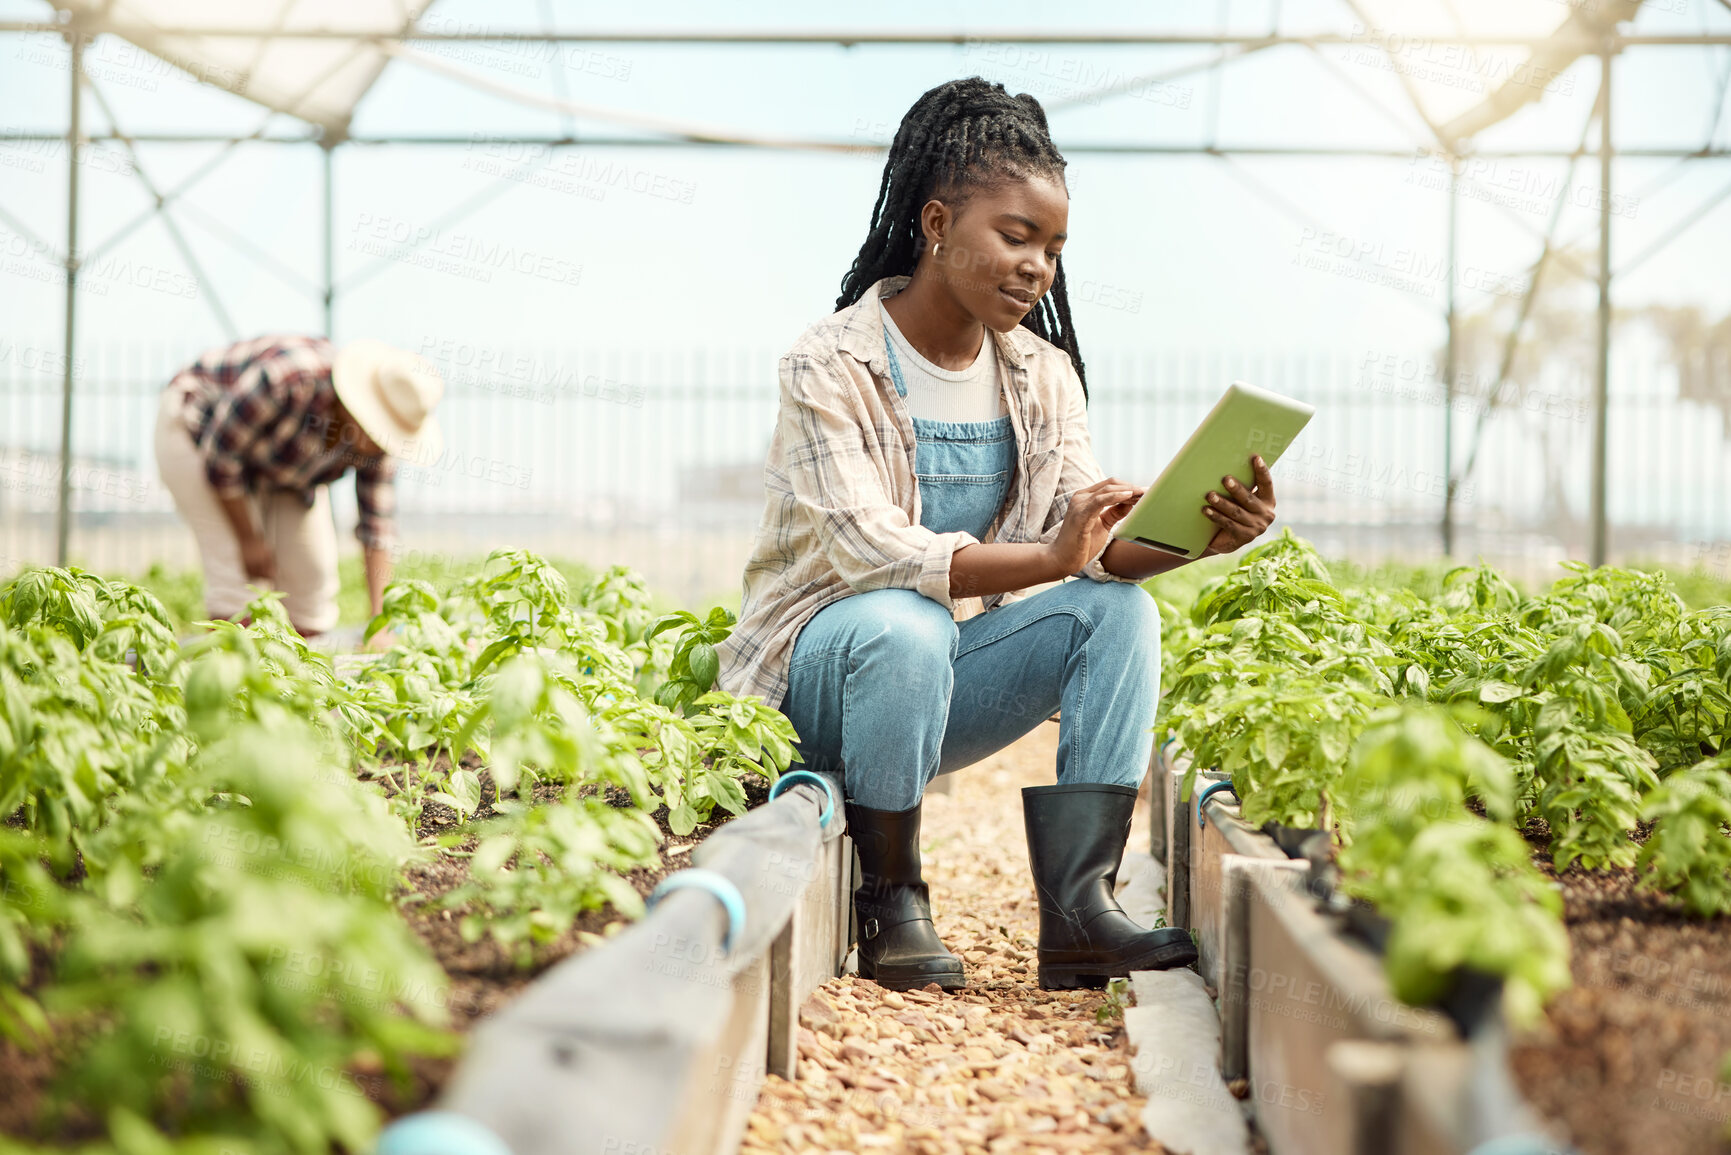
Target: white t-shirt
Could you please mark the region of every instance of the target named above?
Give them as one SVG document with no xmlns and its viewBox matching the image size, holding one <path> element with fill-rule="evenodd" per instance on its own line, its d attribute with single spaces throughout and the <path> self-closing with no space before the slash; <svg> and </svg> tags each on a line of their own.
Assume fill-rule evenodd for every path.
<svg viewBox="0 0 1731 1155">
<path fill-rule="evenodd" d="M 906 391 L 906 403 L 911 416 L 922 419 L 961 422 L 991 421 L 1007 414 L 1000 383 L 995 345 L 990 333 L 984 333 L 980 351 L 972 365 L 962 370 L 945 370 L 919 354 L 902 334 L 880 299 L 879 308 L 884 326 L 896 353 Z"/>
</svg>

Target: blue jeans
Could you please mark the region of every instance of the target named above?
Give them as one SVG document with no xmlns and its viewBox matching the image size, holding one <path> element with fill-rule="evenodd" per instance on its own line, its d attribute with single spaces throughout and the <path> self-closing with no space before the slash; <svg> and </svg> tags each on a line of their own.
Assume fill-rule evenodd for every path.
<svg viewBox="0 0 1731 1155">
<path fill-rule="evenodd" d="M 1153 599 L 1135 584 L 1072 580 L 957 624 L 940 604 L 912 590 L 887 589 L 855 594 L 820 611 L 801 631 L 790 664 L 790 688 L 782 707 L 800 736 L 799 750 L 809 769 L 843 775 L 847 798 L 871 809 L 898 811 L 917 806 L 930 779 L 979 761 L 1014 742 L 1061 709 L 1056 775 L 1059 784 L 1094 783 L 1139 786 L 1149 761 L 1159 685 L 1159 614 Z"/>
</svg>

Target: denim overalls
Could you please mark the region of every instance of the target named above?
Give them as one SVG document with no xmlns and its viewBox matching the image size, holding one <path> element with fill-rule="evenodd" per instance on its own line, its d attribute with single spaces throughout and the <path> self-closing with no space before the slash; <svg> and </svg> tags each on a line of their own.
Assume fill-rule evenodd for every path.
<svg viewBox="0 0 1731 1155">
<path fill-rule="evenodd" d="M 937 602 L 912 589 L 886 588 L 853 594 L 822 609 L 801 629 L 789 667 L 790 687 L 782 706 L 801 737 L 797 746 L 807 769 L 844 776 L 844 796 L 873 809 L 900 811 L 920 803 L 926 783 L 937 774 L 972 764 L 1011 743 L 1061 708 L 1057 782 L 1138 785 L 1151 754 L 1154 713 L 1159 694 L 1159 618 L 1152 599 L 1132 583 L 1069 581 L 959 623 Z M 1011 417 L 957 423 L 913 418 L 922 526 L 937 532 L 965 531 L 982 540 L 994 524 L 1012 485 L 1018 450 Z M 889 370 L 899 396 L 907 396 L 901 368 L 886 333 Z"/>
<path fill-rule="evenodd" d="M 920 493 L 922 526 L 938 533 L 965 532 L 983 540 L 1005 501 L 1015 467 L 1017 449 L 1011 417 L 1007 414 L 990 421 L 957 422 L 912 418 L 916 436 L 915 469 Z M 886 330 L 885 345 L 892 379 L 899 395 L 905 398 L 907 390 L 895 350 Z"/>
</svg>

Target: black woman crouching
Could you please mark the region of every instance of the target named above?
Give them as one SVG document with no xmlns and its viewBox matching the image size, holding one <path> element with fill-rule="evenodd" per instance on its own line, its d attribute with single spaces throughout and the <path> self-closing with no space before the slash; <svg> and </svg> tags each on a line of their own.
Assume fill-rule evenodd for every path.
<svg viewBox="0 0 1731 1155">
<path fill-rule="evenodd" d="M 1138 582 L 1183 560 L 1109 537 L 1142 490 L 1103 474 L 1090 449 L 1084 379 L 1060 263 L 1069 217 L 1064 168 L 1038 101 L 973 77 L 927 91 L 904 117 L 890 150 L 871 227 L 831 316 L 809 328 L 780 363 L 781 403 L 766 468 L 767 506 L 746 571 L 740 625 L 723 647 L 722 685 L 778 704 L 794 723 L 807 767 L 844 775 L 848 827 L 860 855 L 862 882 L 855 894 L 861 974 L 893 989 L 965 986 L 962 964 L 934 931 L 919 853 L 920 801 L 931 778 L 987 758 L 1061 710 L 1056 784 L 1023 790 L 1026 830 L 1040 913 L 1038 968 L 1042 988 L 1097 986 L 1128 971 L 1188 965 L 1197 955 L 1186 931 L 1140 928 L 1118 907 L 1113 887 L 1151 747 L 1159 677 L 1159 613 Z M 1272 482 L 1258 458 L 1253 492 L 1233 481 L 1205 507 L 1219 528 L 1208 553 L 1230 552 L 1264 532 L 1275 515 Z"/>
</svg>

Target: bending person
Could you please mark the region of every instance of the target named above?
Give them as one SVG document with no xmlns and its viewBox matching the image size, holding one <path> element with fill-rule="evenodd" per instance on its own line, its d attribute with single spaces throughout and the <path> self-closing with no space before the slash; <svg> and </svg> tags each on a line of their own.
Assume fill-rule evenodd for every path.
<svg viewBox="0 0 1731 1155">
<path fill-rule="evenodd" d="M 1151 748 L 1159 678 L 1159 620 L 1154 601 L 1136 583 L 1183 560 L 1109 537 L 1142 490 L 1103 474 L 1090 449 L 1084 380 L 1059 257 L 1069 227 L 1064 167 L 1037 100 L 974 77 L 927 91 L 904 117 L 889 152 L 870 232 L 843 284 L 836 313 L 807 330 L 780 363 L 781 405 L 766 467 L 767 507 L 745 573 L 741 621 L 723 648 L 722 685 L 779 704 L 801 736 L 800 753 L 811 768 L 843 774 L 848 826 L 860 854 L 862 884 L 855 894 L 861 974 L 891 988 L 966 985 L 961 965 L 932 927 L 918 844 L 922 796 L 929 781 L 1004 748 L 1061 708 L 1056 784 L 1023 790 L 1024 816 L 1040 911 L 1039 978 L 1043 988 L 1094 986 L 1132 970 L 1186 965 L 1197 956 L 1187 931 L 1140 928 L 1116 904 L 1113 885 Z M 1264 532 L 1275 516 L 1271 480 L 1257 459 L 1254 492 L 1232 483 L 1206 507 L 1219 528 L 1207 552 L 1230 552 Z"/>
<path fill-rule="evenodd" d="M 417 356 L 376 341 L 356 341 L 336 353 L 328 340 L 310 337 L 263 337 L 207 352 L 175 376 L 163 393 L 155 433 L 155 451 L 161 477 L 197 539 L 204 575 L 207 613 L 213 618 L 234 618 L 245 610 L 249 583 L 282 590 L 284 608 L 297 631 L 310 638 L 337 624 L 337 543 L 328 485 L 354 470 L 369 604 L 376 615 L 391 572 L 396 459 L 431 461 L 439 456 L 443 437 L 434 413 L 444 388 L 437 371 Z"/>
</svg>

